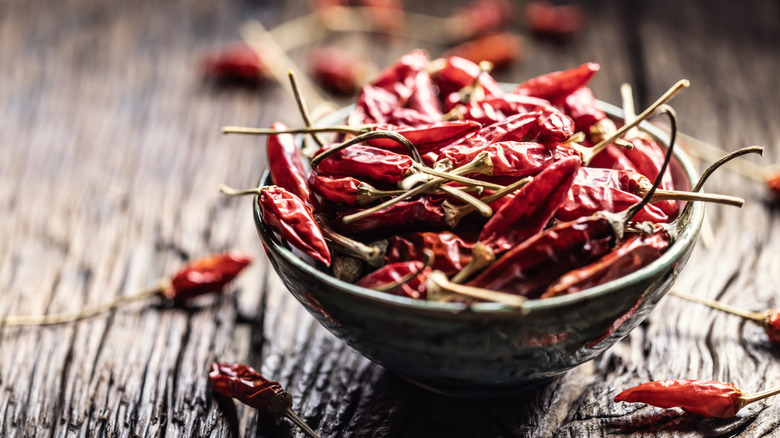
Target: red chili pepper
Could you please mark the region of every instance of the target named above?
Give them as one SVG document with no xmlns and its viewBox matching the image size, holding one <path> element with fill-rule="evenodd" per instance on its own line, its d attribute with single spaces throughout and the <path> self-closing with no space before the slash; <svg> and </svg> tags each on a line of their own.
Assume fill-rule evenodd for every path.
<svg viewBox="0 0 780 438">
<path fill-rule="evenodd" d="M 600 216 L 579 219 L 575 221 L 562 223 L 528 239 L 520 245 L 510 250 L 467 285 L 521 295 L 530 298 L 538 298 L 550 285 L 556 279 L 565 273 L 583 266 L 609 252 L 615 244 L 614 230 L 608 220 Z"/>
<path fill-rule="evenodd" d="M 547 298 L 574 293 L 602 284 L 627 275 L 638 270 L 653 261 L 659 258 L 668 247 L 670 243 L 669 235 L 665 232 L 660 231 L 649 235 L 636 235 L 621 243 L 613 250 L 596 261 L 584 267 L 570 271 L 558 279 L 542 294 L 540 298 Z"/>
<path fill-rule="evenodd" d="M 586 63 L 569 70 L 553 72 L 541 75 L 523 82 L 515 88 L 514 93 L 542 98 L 552 101 L 557 99 L 561 99 L 587 84 L 594 74 L 600 70 L 599 64 L 595 63 Z"/>
<path fill-rule="evenodd" d="M 339 218 L 355 213 L 361 210 L 349 210 L 339 215 L 333 223 L 333 227 L 338 231 L 345 234 L 358 236 L 367 241 L 376 241 L 394 235 L 425 231 L 440 231 L 448 228 L 445 219 L 444 210 L 442 206 L 443 198 L 433 198 L 425 196 L 411 200 L 398 202 L 367 217 L 345 224 Z"/>
<path fill-rule="evenodd" d="M 551 107 L 550 102 L 538 98 L 507 93 L 500 97 L 490 97 L 483 100 L 479 100 L 460 105 L 451 110 L 449 114 L 454 118 L 474 121 L 484 125 L 488 125 L 499 122 L 512 115 L 531 112 L 540 107 Z"/>
<path fill-rule="evenodd" d="M 714 381 L 696 380 L 663 380 L 645 383 L 622 392 L 615 397 L 616 402 L 644 403 L 663 408 L 681 408 L 686 411 L 707 417 L 724 418 L 734 417 L 743 405 L 742 398 L 743 392 L 732 384 Z"/>
<path fill-rule="evenodd" d="M 414 144 L 418 151 L 422 154 L 433 151 L 438 152 L 442 148 L 458 141 L 462 141 L 474 135 L 482 126 L 478 123 L 473 121 L 458 120 L 433 123 L 423 127 L 397 127 L 393 125 L 377 125 L 373 130 L 388 130 L 397 132 Z M 396 140 L 381 138 L 368 140 L 367 144 L 400 153 L 406 153 L 405 149 Z"/>
<path fill-rule="evenodd" d="M 327 47 L 318 47 L 310 50 L 308 54 L 309 65 L 313 78 L 322 86 L 329 91 L 347 95 L 352 95 L 359 91 L 361 86 L 366 83 L 370 74 L 376 69 L 369 60 L 333 46 Z"/>
<path fill-rule="evenodd" d="M 591 127 L 597 122 L 606 118 L 606 114 L 596 106 L 596 100 L 590 88 L 586 87 L 580 87 L 558 101 L 554 103 L 563 110 L 563 112 L 569 116 L 574 120 L 576 131 L 588 133 Z"/>
<path fill-rule="evenodd" d="M 295 248 L 329 266 L 331 262 L 331 256 L 325 240 L 310 210 L 299 197 L 278 186 L 267 186 L 262 188 L 259 198 L 259 204 L 262 210 L 262 217 L 263 223 L 274 231 L 280 234 L 282 238 Z"/>
<path fill-rule="evenodd" d="M 581 167 L 578 171 L 573 184 L 605 186 L 626 192 L 636 194 L 641 182 L 648 178 L 633 170 L 626 170 L 586 167 Z"/>
<path fill-rule="evenodd" d="M 581 161 L 578 157 L 569 157 L 551 165 L 536 176 L 516 193 L 512 200 L 501 207 L 484 226 L 479 236 L 479 241 L 491 248 L 495 254 L 504 252 L 519 245 L 532 236 L 541 232 L 555 213 L 558 207 L 564 199 L 580 165 Z"/>
<path fill-rule="evenodd" d="M 349 176 L 336 178 L 327 176 L 312 172 L 309 178 L 309 182 L 313 190 L 325 199 L 332 202 L 345 204 L 354 206 L 358 204 L 359 188 L 361 181 Z"/>
<path fill-rule="evenodd" d="M 607 186 L 575 183 L 571 187 L 564 201 L 556 213 L 556 218 L 562 221 L 570 221 L 582 217 L 589 216 L 601 211 L 616 213 L 624 211 L 641 200 L 640 196 Z M 670 219 L 666 214 L 653 204 L 646 204 L 633 218 L 637 222 L 650 221 L 656 223 L 664 223 Z"/>
<path fill-rule="evenodd" d="M 395 184 L 402 180 L 409 169 L 413 166 L 414 162 L 409 156 L 395 153 L 387 150 L 370 146 L 354 145 L 336 152 L 321 161 L 317 166 L 317 171 L 323 174 L 338 176 L 352 176 L 358 178 L 364 177 L 373 181 Z"/>
<path fill-rule="evenodd" d="M 439 89 L 439 95 L 444 97 L 447 102 L 444 107 L 444 111 L 449 111 L 460 101 L 459 97 L 452 102 L 445 98 L 453 93 L 457 94 L 465 87 L 472 86 L 476 80 L 484 92 L 486 98 L 493 97 L 499 97 L 505 94 L 501 87 L 490 75 L 484 74 L 479 65 L 469 60 L 459 57 L 453 56 L 451 57 L 438 59 L 432 62 L 432 76 L 435 84 Z"/>
<path fill-rule="evenodd" d="M 270 414 L 276 417 L 286 417 L 293 421 L 311 437 L 317 438 L 317 434 L 292 411 L 292 396 L 284 390 L 278 382 L 269 380 L 247 365 L 226 363 L 213 363 L 209 375 L 211 387 L 214 392 L 236 399 L 266 414 Z"/>
<path fill-rule="evenodd" d="M 506 177 L 521 178 L 536 174 L 548 167 L 562 156 L 557 151 L 538 143 L 526 142 L 500 142 L 489 145 L 485 150 L 489 155 L 493 164 L 492 177 L 485 177 L 484 180 L 493 180 L 493 177 Z"/>
<path fill-rule="evenodd" d="M 497 29 L 512 16 L 510 3 L 506 0 L 475 0 L 457 9 L 450 18 L 452 33 L 464 39 L 468 39 L 491 32 Z"/>
<path fill-rule="evenodd" d="M 778 345 L 780 345 L 780 309 L 774 307 L 770 309 L 769 314 L 764 323 L 764 328 L 766 332 L 771 343 Z"/>
<path fill-rule="evenodd" d="M 202 72 L 205 77 L 220 81 L 232 81 L 236 80 L 241 81 L 256 82 L 262 79 L 268 75 L 267 69 L 263 62 L 255 50 L 245 43 L 241 42 L 234 42 L 227 45 L 209 52 L 203 55 L 200 62 Z"/>
<path fill-rule="evenodd" d="M 410 298 L 419 299 L 425 298 L 425 281 L 431 269 L 425 267 L 423 262 L 414 260 L 415 261 L 396 262 L 385 265 L 363 277 L 354 284 L 367 288 L 380 290 L 391 294 L 410 297 Z M 408 277 L 414 275 L 410 280 Z"/>
<path fill-rule="evenodd" d="M 428 117 L 433 121 L 440 120 L 442 116 L 442 109 L 434 87 L 432 79 L 426 71 L 419 71 L 413 75 L 411 93 L 406 103 L 405 107 L 415 111 Z"/>
<path fill-rule="evenodd" d="M 524 50 L 524 45 L 523 40 L 520 36 L 507 32 L 502 32 L 477 38 L 460 44 L 450 49 L 442 55 L 446 57 L 457 56 L 471 61 L 477 63 L 484 61 L 490 62 L 494 69 L 499 69 L 508 65 L 522 58 Z"/>
<path fill-rule="evenodd" d="M 424 260 L 423 251 L 427 249 L 433 251 L 434 259 L 430 269 L 441 271 L 450 276 L 454 275 L 465 267 L 472 258 L 471 250 L 473 243 L 466 242 L 459 236 L 448 231 L 440 232 L 425 232 L 389 237 L 385 256 L 385 260 L 390 264 L 403 261 Z"/>
<path fill-rule="evenodd" d="M 585 16 L 580 7 L 576 5 L 567 5 L 555 6 L 545 1 L 532 1 L 526 7 L 526 20 L 530 30 L 535 33 L 547 36 L 561 38 L 567 38 L 572 36 L 581 30 L 585 23 Z"/>
<path fill-rule="evenodd" d="M 164 289 L 163 294 L 165 298 L 176 301 L 186 300 L 200 295 L 222 291 L 225 285 L 234 279 L 253 259 L 250 255 L 237 251 L 229 251 L 224 253 L 214 254 L 194 261 L 186 265 L 173 275 L 170 286 Z"/>
<path fill-rule="evenodd" d="M 309 187 L 303 165 L 303 158 L 292 134 L 268 135 L 266 151 L 272 180 L 274 184 L 294 194 L 314 209 L 318 204 Z M 277 130 L 284 130 L 288 128 L 280 122 L 274 122 L 270 128 Z"/>
</svg>

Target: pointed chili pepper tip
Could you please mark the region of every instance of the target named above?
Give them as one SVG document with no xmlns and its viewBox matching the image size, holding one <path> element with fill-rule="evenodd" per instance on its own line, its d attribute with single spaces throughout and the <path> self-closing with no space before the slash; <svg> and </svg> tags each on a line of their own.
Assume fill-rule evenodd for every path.
<svg viewBox="0 0 780 438">
<path fill-rule="evenodd" d="M 205 294 L 222 292 L 224 286 L 236 277 L 252 260 L 252 255 L 235 250 L 214 254 L 196 260 L 186 265 L 171 277 L 170 285 L 162 291 L 165 298 L 175 301 L 181 301 Z"/>
</svg>

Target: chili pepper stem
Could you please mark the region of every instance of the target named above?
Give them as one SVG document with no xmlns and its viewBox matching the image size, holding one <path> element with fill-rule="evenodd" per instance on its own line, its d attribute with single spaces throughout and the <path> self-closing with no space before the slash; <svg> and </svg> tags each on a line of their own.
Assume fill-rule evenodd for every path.
<svg viewBox="0 0 780 438">
<path fill-rule="evenodd" d="M 319 435 L 298 416 L 292 409 L 288 407 L 283 415 L 294 423 L 310 437 L 313 438 L 319 438 Z"/>
<path fill-rule="evenodd" d="M 760 146 L 748 146 L 737 150 L 730 153 L 726 153 L 706 168 L 693 189 L 694 192 L 698 192 L 707 180 L 714 172 L 716 170 L 725 164 L 732 161 L 741 156 L 751 153 L 756 153 L 763 156 L 764 147 Z"/>
<path fill-rule="evenodd" d="M 406 192 L 402 195 L 395 197 L 368 209 L 349 215 L 343 217 L 342 220 L 345 224 L 367 217 L 375 213 L 411 197 L 424 193 L 440 185 L 445 182 L 444 178 L 437 177 Z M 486 156 L 488 161 L 491 160 L 486 152 L 482 152 L 469 163 L 448 173 L 449 176 L 467 173 L 472 173 L 481 166 Z M 489 165 L 492 167 L 492 163 Z"/>
<path fill-rule="evenodd" d="M 83 308 L 76 312 L 63 313 L 37 316 L 8 316 L 0 320 L 0 327 L 31 325 L 37 326 L 58 324 L 78 321 L 111 310 L 128 303 L 156 296 L 164 297 L 164 291 L 171 286 L 170 279 L 166 278 L 158 281 L 157 285 L 151 288 L 142 290 L 130 295 L 122 295 L 117 297 L 111 301 Z"/>
<path fill-rule="evenodd" d="M 427 287 L 429 295 L 433 295 L 431 298 L 435 300 L 438 298 L 446 298 L 448 294 L 460 295 L 481 300 L 501 303 L 516 307 L 523 307 L 528 298 L 522 296 L 475 287 L 456 284 L 449 281 L 444 273 L 440 271 L 434 271 L 429 275 L 428 280 Z"/>
<path fill-rule="evenodd" d="M 636 117 L 632 122 L 624 124 L 623 126 L 591 148 L 584 149 L 582 156 L 583 166 L 589 165 L 593 158 L 600 152 L 617 139 L 621 137 L 630 129 L 651 116 L 656 110 L 669 101 L 681 91 L 690 86 L 690 82 L 685 79 L 679 81 L 673 86 L 657 100 Z"/>
<path fill-rule="evenodd" d="M 453 283 L 458 284 L 462 283 L 478 272 L 492 263 L 495 259 L 495 254 L 488 246 L 480 242 L 477 242 L 472 249 L 472 258 L 470 262 L 450 280 Z"/>
<path fill-rule="evenodd" d="M 462 189 L 445 185 L 441 185 L 439 188 L 445 193 L 471 206 L 476 210 L 484 217 L 488 217 L 492 216 L 493 212 L 492 208 L 477 198 L 466 193 Z"/>
<path fill-rule="evenodd" d="M 742 198 L 724 195 L 716 194 L 700 193 L 684 191 L 657 189 L 650 200 L 651 203 L 667 200 L 696 201 L 708 202 L 734 206 L 737 207 L 742 207 L 745 201 Z"/>
<path fill-rule="evenodd" d="M 456 227 L 462 218 L 473 211 L 475 209 L 470 205 L 454 206 L 447 201 L 444 204 L 445 212 L 445 222 L 452 228 Z M 513 183 L 490 195 L 484 197 L 480 199 L 484 203 L 488 204 L 518 190 L 531 181 L 534 177 L 527 177 Z"/>
<path fill-rule="evenodd" d="M 741 394 L 739 397 L 740 409 L 746 405 L 775 395 L 780 394 L 780 386 L 774 388 L 756 393 L 750 394 Z"/>
<path fill-rule="evenodd" d="M 369 246 L 333 231 L 326 223 L 325 219 L 320 215 L 315 215 L 315 219 L 324 237 L 334 245 L 341 252 L 363 260 L 375 268 L 381 267 L 385 262 L 382 251 L 378 248 L 374 246 Z"/>
<path fill-rule="evenodd" d="M 235 196 L 256 195 L 260 195 L 262 192 L 262 190 L 258 188 L 242 189 L 236 189 L 225 185 L 221 185 L 219 189 L 222 193 L 226 195 L 231 197 Z"/>
<path fill-rule="evenodd" d="M 708 299 L 674 289 L 671 289 L 668 293 L 679 298 L 705 305 L 715 309 L 736 315 L 753 321 L 761 325 L 765 323 L 767 317 L 767 313 L 752 312 L 739 309 L 718 301 Z"/>
<path fill-rule="evenodd" d="M 403 195 L 408 190 L 380 190 L 365 182 L 360 182 L 357 187 L 358 191 L 357 200 L 359 205 L 364 205 L 370 203 L 379 198 L 383 198 L 393 196 Z"/>
<path fill-rule="evenodd" d="M 222 134 L 236 134 L 259 135 L 295 134 L 330 133 L 342 133 L 358 135 L 370 132 L 371 125 L 361 127 L 341 126 L 319 127 L 313 127 L 297 128 L 282 130 L 277 130 L 266 128 L 243 127 L 237 126 L 222 126 Z"/>
<path fill-rule="evenodd" d="M 368 140 L 379 138 L 386 138 L 394 140 L 403 146 L 407 151 L 412 159 L 417 163 L 421 163 L 422 159 L 416 147 L 407 139 L 397 132 L 378 130 L 374 131 L 364 132 L 359 135 L 332 147 L 315 156 L 311 161 L 312 167 L 316 168 L 320 162 L 329 156 L 349 146 L 364 142 Z"/>
<path fill-rule="evenodd" d="M 636 118 L 632 87 L 629 83 L 622 83 L 620 89 L 625 123 L 632 123 Z M 626 137 L 630 138 L 636 136 L 639 131 L 635 126 L 626 132 Z"/>
<path fill-rule="evenodd" d="M 304 123 L 307 128 L 312 128 L 312 124 L 308 112 L 305 101 L 303 97 L 295 74 L 292 69 L 287 72 L 289 80 L 294 96 L 296 102 Z M 324 143 L 316 133 L 310 133 L 311 136 L 320 147 L 324 147 Z"/>
<path fill-rule="evenodd" d="M 431 175 L 451 181 L 459 182 L 466 185 L 484 187 L 482 188 L 493 190 L 502 190 L 505 186 L 478 180 L 461 176 L 453 172 L 441 172 L 416 163 L 414 166 L 415 170 Z M 478 173 L 488 175 L 492 174 L 492 163 L 489 163 L 490 157 L 486 155 L 489 164 L 484 164 L 480 163 L 479 165 L 469 169 L 468 173 Z"/>
</svg>

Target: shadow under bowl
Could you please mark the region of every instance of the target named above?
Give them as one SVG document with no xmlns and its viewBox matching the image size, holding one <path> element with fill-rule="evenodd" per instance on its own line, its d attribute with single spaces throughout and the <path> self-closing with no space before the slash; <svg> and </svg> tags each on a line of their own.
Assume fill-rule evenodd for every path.
<svg viewBox="0 0 780 438">
<path fill-rule="evenodd" d="M 662 256 L 640 270 L 608 283 L 573 294 L 541 300 L 530 300 L 522 309 L 497 303 L 479 303 L 469 306 L 458 303 L 437 303 L 386 294 L 341 281 L 311 265 L 293 253 L 262 222 L 261 212 L 255 197 L 254 215 L 258 233 L 274 268 L 287 288 L 321 325 L 365 357 L 428 389 L 450 395 L 474 397 L 502 396 L 531 389 L 599 355 L 639 325 L 673 284 L 689 257 L 703 221 L 704 207 L 698 202 L 682 212 L 679 236 Z M 678 188 L 687 189 L 698 177 L 690 160 L 676 146 L 671 168 Z M 668 136 L 649 123 L 642 123 L 640 128 L 664 144 L 668 144 Z M 600 103 L 602 109 L 615 119 L 620 119 L 621 111 L 612 105 Z M 271 183 L 267 172 L 260 182 L 260 186 Z"/>
</svg>

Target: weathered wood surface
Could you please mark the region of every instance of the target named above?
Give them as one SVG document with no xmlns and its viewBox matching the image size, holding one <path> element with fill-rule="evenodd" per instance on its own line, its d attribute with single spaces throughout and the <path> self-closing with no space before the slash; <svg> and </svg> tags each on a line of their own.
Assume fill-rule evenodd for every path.
<svg viewBox="0 0 780 438">
<path fill-rule="evenodd" d="M 543 389 L 516 397 L 478 402 L 431 394 L 370 363 L 319 327 L 286 291 L 267 264 L 254 231 L 248 199 L 228 200 L 215 190 L 220 183 L 247 187 L 256 181 L 264 165 L 261 139 L 222 136 L 218 128 L 224 124 L 266 125 L 275 120 L 299 124 L 294 102 L 275 84 L 252 90 L 211 88 L 200 81 L 194 68 L 199 52 L 237 38 L 237 25 L 251 15 L 270 27 L 303 13 L 307 2 L 214 2 L 202 0 L 103 2 L 95 0 L 5 0 L 0 2 L 0 283 L 0 316 L 70 311 L 145 287 L 189 258 L 233 247 L 253 253 L 258 260 L 227 295 L 186 308 L 167 308 L 144 302 L 70 325 L 0 329 L 0 436 L 302 436 L 290 423 L 269 421 L 243 405 L 220 404 L 210 395 L 205 375 L 214 359 L 250 363 L 295 394 L 295 409 L 322 436 L 442 437 L 664 435 L 768 436 L 780 425 L 780 402 L 772 399 L 747 408 L 734 420 L 705 420 L 640 406 L 613 404 L 616 391 L 653 378 L 700 378 L 730 381 L 749 392 L 780 384 L 780 351 L 768 345 L 759 326 L 667 296 L 642 326 L 598 359 L 573 370 Z M 682 76 L 694 85 L 674 101 L 684 132 L 727 149 L 753 144 L 767 145 L 766 163 L 780 162 L 780 78 L 780 6 L 776 2 L 670 1 L 586 1 L 590 21 L 584 34 L 566 44 L 526 38 L 526 60 L 498 77 L 509 82 L 593 60 L 604 67 L 591 84 L 599 97 L 618 103 L 620 82 L 634 83 L 641 107 Z M 745 208 L 707 207 L 714 238 L 709 250 L 699 246 L 680 279 L 682 289 L 758 311 L 778 304 L 780 229 L 777 209 L 759 184 L 724 171 L 707 185 L 707 190 L 745 197 Z M 353 36 L 345 43 L 367 51 L 382 66 L 421 43 L 358 40 Z M 407 5 L 420 12 L 445 13 L 453 2 Z M 422 43 L 435 56 L 444 48 Z M 290 54 L 301 63 L 306 51 Z"/>
</svg>

